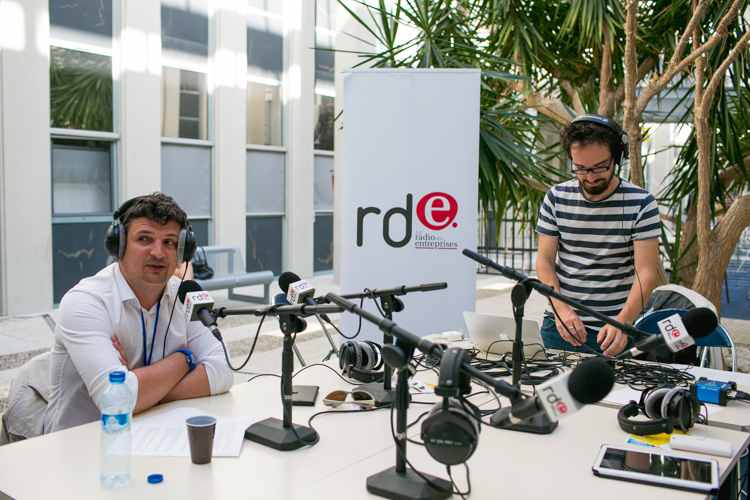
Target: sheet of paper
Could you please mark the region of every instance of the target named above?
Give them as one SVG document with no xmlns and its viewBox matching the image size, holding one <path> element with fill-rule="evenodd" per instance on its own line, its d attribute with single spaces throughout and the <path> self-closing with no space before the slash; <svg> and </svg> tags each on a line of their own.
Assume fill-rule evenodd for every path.
<svg viewBox="0 0 750 500">
<path fill-rule="evenodd" d="M 243 443 L 245 429 L 254 422 L 258 421 L 261 417 L 223 417 L 209 414 L 196 408 L 188 407 L 181 407 L 165 413 L 133 421 L 132 434 L 132 456 L 161 456 L 190 457 L 190 452 L 187 433 L 186 418 L 206 415 L 215 417 L 217 420 L 212 457 L 238 457 Z"/>
</svg>

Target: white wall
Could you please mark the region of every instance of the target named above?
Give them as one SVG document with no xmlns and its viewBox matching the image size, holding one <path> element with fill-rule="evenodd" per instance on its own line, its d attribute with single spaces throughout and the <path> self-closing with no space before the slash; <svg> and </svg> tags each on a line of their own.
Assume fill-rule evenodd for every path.
<svg viewBox="0 0 750 500">
<path fill-rule="evenodd" d="M 0 267 L 0 315 L 16 315 L 52 309 L 51 190 L 49 76 L 49 28 L 47 0 L 1 0 L 0 5 L 0 74 L 3 79 L 0 85 L 0 207 L 0 244 L 2 248 Z"/>
<path fill-rule="evenodd" d="M 314 184 L 314 133 L 314 56 L 315 38 L 314 34 L 315 2 L 311 0 L 287 0 L 284 4 L 284 15 L 287 21 L 286 43 L 289 48 L 286 87 L 286 143 L 288 147 L 286 177 L 286 212 L 285 245 L 286 250 L 285 269 L 304 277 L 313 275 Z"/>
</svg>

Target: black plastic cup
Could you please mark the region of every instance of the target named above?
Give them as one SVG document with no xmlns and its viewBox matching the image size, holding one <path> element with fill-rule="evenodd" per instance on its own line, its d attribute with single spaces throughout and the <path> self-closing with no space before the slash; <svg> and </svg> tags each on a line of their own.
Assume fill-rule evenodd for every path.
<svg viewBox="0 0 750 500">
<path fill-rule="evenodd" d="M 216 425 L 216 418 L 208 416 L 196 416 L 191 417 L 186 420 L 188 436 L 191 454 L 191 459 L 194 464 L 206 464 L 211 462 L 212 456 L 212 451 Z"/>
</svg>

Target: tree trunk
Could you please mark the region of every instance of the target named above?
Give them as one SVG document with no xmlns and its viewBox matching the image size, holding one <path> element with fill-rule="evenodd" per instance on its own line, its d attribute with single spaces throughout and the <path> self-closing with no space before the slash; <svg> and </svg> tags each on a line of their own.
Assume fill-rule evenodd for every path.
<svg viewBox="0 0 750 500">
<path fill-rule="evenodd" d="M 626 35 L 625 58 L 625 99 L 623 129 L 628 136 L 630 159 L 630 179 L 632 183 L 640 187 L 644 187 L 641 162 L 641 149 L 642 139 L 640 131 L 641 113 L 636 113 L 636 89 L 638 73 L 638 64 L 636 51 L 638 0 L 628 0 L 626 7 L 626 16 L 625 29 Z"/>
<path fill-rule="evenodd" d="M 697 204 L 694 202 L 688 209 L 685 220 L 682 224 L 681 244 L 680 248 L 675 250 L 683 254 L 686 250 L 687 246 L 697 233 Z M 697 265 L 693 265 L 677 272 L 677 283 L 688 288 L 692 288 L 695 282 Z M 700 249 L 697 241 L 692 244 L 693 253 L 680 264 L 684 266 L 692 262 L 696 262 L 700 257 Z"/>
<path fill-rule="evenodd" d="M 750 195 L 744 195 L 736 199 L 718 225 L 708 234 L 709 245 L 701 248 L 701 256 L 693 289 L 704 296 L 712 302 L 720 313 L 721 308 L 722 288 L 725 273 L 736 246 L 743 232 L 750 224 Z"/>
</svg>

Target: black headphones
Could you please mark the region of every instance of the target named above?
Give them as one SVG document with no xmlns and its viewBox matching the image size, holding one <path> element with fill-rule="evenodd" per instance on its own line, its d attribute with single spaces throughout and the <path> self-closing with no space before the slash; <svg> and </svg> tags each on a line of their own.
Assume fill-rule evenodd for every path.
<svg viewBox="0 0 750 500">
<path fill-rule="evenodd" d="M 697 423 L 700 413 L 701 403 L 689 389 L 681 387 L 673 388 L 648 388 L 642 392 L 639 404 L 633 401 L 621 408 L 618 414 L 618 422 L 622 430 L 630 434 L 645 435 L 664 433 L 671 433 L 675 429 L 679 429 L 685 433 Z M 641 412 L 653 420 L 630 420 Z"/>
<path fill-rule="evenodd" d="M 422 425 L 421 437 L 428 452 L 435 460 L 446 465 L 455 465 L 463 463 L 470 458 L 477 446 L 480 429 L 481 415 L 478 408 L 462 397 L 470 392 L 470 377 L 460 370 L 461 364 L 468 361 L 468 351 L 456 348 L 449 348 L 444 353 L 441 360 L 439 382 L 435 390 L 436 395 L 443 396 L 443 401 L 433 406 Z"/>
<path fill-rule="evenodd" d="M 348 377 L 364 383 L 368 383 L 381 381 L 384 375 L 382 371 L 378 371 L 383 365 L 383 360 L 381 352 L 381 347 L 376 342 L 369 341 L 348 341 L 341 345 L 339 353 L 339 365 L 344 375 Z"/>
<path fill-rule="evenodd" d="M 620 142 L 619 152 L 612 152 L 616 165 L 621 165 L 623 159 L 629 159 L 628 139 L 627 135 L 615 121 L 603 116 L 594 114 L 585 114 L 576 117 L 569 123 L 583 122 L 587 122 L 605 126 L 617 134 Z"/>
<path fill-rule="evenodd" d="M 104 245 L 108 255 L 119 261 L 124 257 L 127 240 L 126 232 L 121 220 L 124 214 L 130 209 L 132 205 L 143 197 L 135 197 L 123 203 L 113 214 L 113 221 L 105 234 Z M 186 226 L 182 226 L 179 236 L 177 250 L 177 263 L 189 262 L 194 256 L 197 246 L 194 234 L 189 223 L 186 222 Z"/>
</svg>

